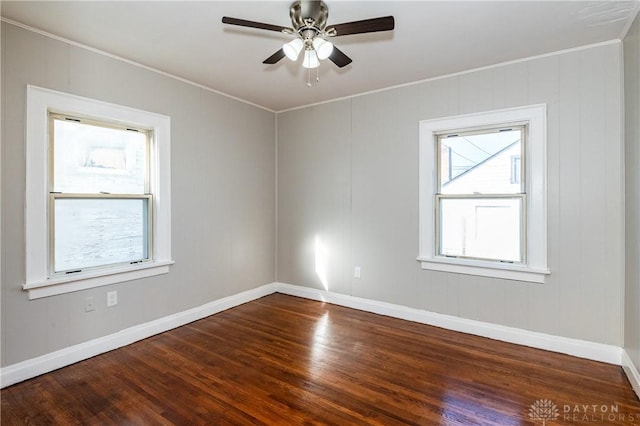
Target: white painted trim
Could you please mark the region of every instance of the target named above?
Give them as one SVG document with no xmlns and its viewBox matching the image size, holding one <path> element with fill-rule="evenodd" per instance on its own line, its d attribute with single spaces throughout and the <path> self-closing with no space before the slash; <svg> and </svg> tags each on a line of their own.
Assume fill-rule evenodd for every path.
<svg viewBox="0 0 640 426">
<path fill-rule="evenodd" d="M 0 389 L 54 370 L 92 357 L 181 326 L 231 308 L 271 294 L 275 292 L 275 284 L 271 283 L 262 286 L 211 302 L 197 307 L 125 329 L 109 335 L 88 341 L 34 358 L 5 367 L 0 369 Z"/>
<path fill-rule="evenodd" d="M 26 268 L 24 290 L 28 290 L 31 299 L 136 279 L 168 272 L 168 265 L 173 263 L 171 252 L 171 138 L 170 117 L 155 113 L 38 87 L 27 84 L 26 93 L 26 172 L 25 215 L 25 250 Z M 48 114 L 50 110 L 119 123 L 153 129 L 150 153 L 154 160 L 150 162 L 150 191 L 154 194 L 153 201 L 154 224 L 153 229 L 153 260 L 144 264 L 122 268 L 108 268 L 78 273 L 76 277 L 49 277 L 49 200 L 49 127 Z M 52 287 L 44 291 L 44 286 Z"/>
<path fill-rule="evenodd" d="M 502 341 L 598 361 L 619 365 L 622 361 L 622 348 L 616 346 L 557 336 L 473 320 L 377 301 L 310 288 L 282 283 L 275 283 L 276 292 L 334 304 L 364 311 L 434 326 Z"/>
<path fill-rule="evenodd" d="M 421 262 L 421 269 L 469 275 L 481 276 L 519 281 L 538 283 L 545 283 L 545 276 L 550 274 L 549 269 L 538 269 L 520 265 L 502 264 L 493 262 L 479 261 L 471 259 L 424 258 L 418 256 L 417 260 Z"/>
<path fill-rule="evenodd" d="M 640 399 L 640 372 L 631 359 L 625 349 L 622 352 L 622 366 L 632 387 Z"/>
<path fill-rule="evenodd" d="M 169 266 L 175 263 L 172 261 L 166 261 L 164 262 L 147 262 L 143 264 L 138 264 L 120 269 L 109 269 L 105 272 L 91 273 L 84 275 L 72 275 L 63 277 L 60 279 L 54 279 L 31 283 L 30 285 L 24 285 L 22 288 L 28 291 L 28 296 L 30 300 L 92 288 L 107 285 L 150 277 L 169 273 Z"/>
<path fill-rule="evenodd" d="M 378 93 L 425 83 L 487 70 L 549 57 L 571 53 L 613 44 L 621 43 L 621 39 L 612 39 L 612 40 L 571 48 L 543 54 L 522 58 L 514 60 L 461 71 L 428 78 L 416 81 L 395 85 L 351 95 L 346 96 L 290 108 L 282 110 L 276 111 L 277 114 L 340 101 Z"/>
<path fill-rule="evenodd" d="M 279 158 L 278 129 L 278 120 L 277 115 L 274 114 L 274 254 L 274 278 L 277 279 L 278 275 L 278 264 L 279 242 L 279 210 L 278 206 L 279 200 Z"/>
<path fill-rule="evenodd" d="M 546 146 L 547 142 L 546 103 L 424 120 L 419 122 L 419 250 L 418 257 L 423 269 L 427 269 L 539 283 L 543 283 L 548 272 L 547 261 L 547 219 Z M 526 169 L 526 233 L 527 255 L 526 264 L 522 265 L 503 264 L 496 262 L 466 259 L 446 258 L 436 253 L 436 210 L 434 195 L 437 191 L 437 162 L 435 145 L 436 134 L 485 127 L 495 127 L 528 122 L 528 137 L 525 145 L 527 162 Z"/>
<path fill-rule="evenodd" d="M 0 21 L 4 22 L 35 33 L 85 50 L 105 56 L 134 66 L 165 76 L 202 89 L 264 110 L 274 113 L 277 111 L 268 108 L 214 89 L 212 88 L 172 74 L 113 54 L 54 34 L 30 26 L 4 17 L 0 17 Z"/>
<path fill-rule="evenodd" d="M 4 17 L 0 16 L 1 21 L 55 40 L 121 61 L 144 69 L 226 97 L 276 114 L 344 100 L 410 86 L 476 72 L 553 56 L 590 49 L 617 43 L 621 43 L 621 39 L 614 39 L 606 41 L 547 53 L 514 60 L 447 74 L 373 90 L 328 100 L 280 110 L 274 110 L 231 95 L 181 77 L 139 63 L 98 49 L 30 26 Z"/>
<path fill-rule="evenodd" d="M 106 336 L 95 339 L 11 365 L 0 369 L 0 389 L 8 386 L 69 365 L 181 326 L 225 310 L 277 292 L 284 294 L 325 302 L 373 313 L 411 321 L 516 344 L 562 353 L 574 356 L 623 366 L 636 392 L 640 390 L 640 375 L 623 348 L 614 346 L 540 333 L 406 307 L 389 303 L 278 282 L 274 282 L 234 295 L 210 302 L 201 306 L 131 327 Z"/>
</svg>

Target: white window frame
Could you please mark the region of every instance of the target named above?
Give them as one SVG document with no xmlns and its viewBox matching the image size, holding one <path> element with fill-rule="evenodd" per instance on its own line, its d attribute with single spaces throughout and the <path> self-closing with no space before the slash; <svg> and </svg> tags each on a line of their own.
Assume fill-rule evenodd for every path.
<svg viewBox="0 0 640 426">
<path fill-rule="evenodd" d="M 419 151 L 419 254 L 417 258 L 423 269 L 538 283 L 544 283 L 546 277 L 550 272 L 547 266 L 546 151 L 546 104 L 535 105 L 420 121 Z M 446 257 L 437 255 L 435 197 L 437 190 L 437 158 L 436 147 L 438 134 L 469 129 L 503 127 L 516 123 L 527 123 L 528 132 L 524 155 L 525 161 L 525 181 L 527 197 L 526 210 L 526 262 L 521 264 L 511 264 L 497 261 Z"/>
<path fill-rule="evenodd" d="M 469 136 L 497 134 L 505 130 L 518 130 L 522 136 L 519 141 L 521 154 L 526 151 L 527 123 L 512 123 L 505 128 L 501 127 L 485 127 L 478 129 L 461 129 L 451 132 L 438 133 L 435 138 L 437 163 L 435 204 L 436 244 L 436 252 L 437 256 L 455 257 L 459 258 L 506 262 L 513 264 L 525 264 L 526 252 L 526 207 L 527 201 L 526 184 L 519 183 L 520 188 L 518 192 L 503 193 L 486 191 L 482 193 L 451 193 L 443 192 L 442 171 L 442 148 L 443 142 L 452 136 Z M 442 254 L 443 221 L 442 212 L 443 200 L 474 200 L 519 200 L 522 207 L 519 218 L 520 226 L 520 260 L 511 261 L 496 259 L 486 259 L 464 255 L 451 256 Z"/>
<path fill-rule="evenodd" d="M 26 194 L 25 217 L 26 274 L 23 289 L 28 291 L 29 300 L 168 273 L 170 265 L 174 263 L 171 254 L 170 118 L 167 116 L 28 85 L 27 90 L 26 135 Z M 153 200 L 154 215 L 152 261 L 130 265 L 117 265 L 64 276 L 50 275 L 49 212 L 49 183 L 50 173 L 49 150 L 49 111 L 85 117 L 108 123 L 125 124 L 151 129 L 149 185 Z"/>
<path fill-rule="evenodd" d="M 149 173 L 150 147 L 153 136 L 152 130 L 134 126 L 130 123 L 124 126 L 109 122 L 99 121 L 78 116 L 49 111 L 49 135 L 50 139 L 49 152 L 50 177 L 49 184 L 49 254 L 50 258 L 49 265 L 49 278 L 54 278 L 74 273 L 101 268 L 112 268 L 118 265 L 122 265 L 153 261 L 153 195 L 150 190 Z M 64 238 L 57 235 L 55 231 L 56 220 L 55 209 L 56 202 L 64 200 L 134 200 L 146 202 L 145 242 L 147 256 L 142 259 L 132 259 L 128 261 L 102 264 L 83 268 L 75 268 L 59 271 L 55 269 L 56 253 L 56 246 L 55 242 L 57 238 Z M 55 166 L 56 162 L 55 158 L 56 145 L 65 143 L 65 141 L 57 139 L 55 121 L 65 122 L 98 128 L 108 128 L 115 131 L 126 132 L 134 131 L 139 135 L 145 136 L 145 158 L 144 191 L 140 193 L 123 193 L 91 192 L 93 193 L 54 192 L 57 186 L 55 182 L 56 176 Z"/>
</svg>

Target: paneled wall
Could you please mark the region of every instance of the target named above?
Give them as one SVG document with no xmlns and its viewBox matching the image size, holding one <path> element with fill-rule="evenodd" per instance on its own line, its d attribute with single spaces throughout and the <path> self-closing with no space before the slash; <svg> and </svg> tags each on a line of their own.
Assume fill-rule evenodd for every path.
<svg viewBox="0 0 640 426">
<path fill-rule="evenodd" d="M 281 282 L 317 288 L 471 319 L 607 344 L 621 345 L 624 267 L 623 147 L 622 140 L 621 43 L 613 43 L 480 70 L 278 114 L 278 256 L 277 279 Z M 416 258 L 418 254 L 418 124 L 420 120 L 541 103 L 548 104 L 548 262 L 551 272 L 545 285 L 422 270 Z M 355 266 L 361 267 L 361 278 L 354 278 Z"/>
<path fill-rule="evenodd" d="M 2 23 L 2 308 L 2 367 L 194 307 L 274 281 L 275 273 L 275 118 L 273 113 L 100 54 L 51 39 L 6 23 Z M 175 262 L 170 274 L 31 301 L 22 289 L 25 271 L 24 246 L 25 156 L 24 133 L 25 89 L 27 84 L 43 87 L 171 116 L 172 194 L 172 252 Z M 118 306 L 106 308 L 106 291 L 118 290 Z M 96 297 L 96 311 L 84 312 L 84 299 L 89 296 Z"/>
<path fill-rule="evenodd" d="M 637 369 L 640 370 L 640 202 L 640 17 L 637 17 L 623 42 L 624 46 L 624 89 L 625 111 L 626 207 L 626 279 L 625 298 L 624 347 Z"/>
</svg>

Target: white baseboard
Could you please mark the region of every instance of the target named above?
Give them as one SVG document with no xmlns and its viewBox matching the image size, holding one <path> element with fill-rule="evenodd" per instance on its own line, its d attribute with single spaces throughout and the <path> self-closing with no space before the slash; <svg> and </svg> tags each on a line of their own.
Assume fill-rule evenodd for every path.
<svg viewBox="0 0 640 426">
<path fill-rule="evenodd" d="M 634 364 L 625 349 L 622 354 L 622 366 L 634 390 L 640 399 L 640 372 Z"/>
<path fill-rule="evenodd" d="M 276 282 L 276 291 L 281 293 L 330 303 L 374 313 L 439 327 L 498 340 L 570 355 L 583 358 L 619 365 L 622 361 L 622 348 L 616 346 L 557 336 L 473 320 L 382 302 L 305 287 Z"/>
<path fill-rule="evenodd" d="M 8 386 L 109 351 L 175 328 L 265 296 L 275 292 L 275 283 L 270 283 L 257 288 L 211 302 L 204 305 L 131 327 L 106 336 L 88 341 L 5 367 L 0 370 L 0 389 Z"/>
<path fill-rule="evenodd" d="M 369 312 L 490 338 L 498 340 L 623 366 L 635 391 L 640 395 L 640 375 L 624 350 L 619 347 L 540 333 L 411 308 L 399 305 L 283 283 L 270 283 L 257 288 L 208 303 L 204 305 L 125 329 L 118 332 L 11 365 L 0 369 L 0 388 L 14 384 L 155 335 L 181 326 L 225 310 L 276 292 L 330 303 Z"/>
</svg>

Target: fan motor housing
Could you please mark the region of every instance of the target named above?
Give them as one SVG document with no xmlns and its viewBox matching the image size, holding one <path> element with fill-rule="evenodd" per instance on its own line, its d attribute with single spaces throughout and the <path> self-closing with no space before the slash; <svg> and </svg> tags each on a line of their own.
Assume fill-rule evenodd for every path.
<svg viewBox="0 0 640 426">
<path fill-rule="evenodd" d="M 323 31 L 326 26 L 328 15 L 328 8 L 323 1 L 307 1 L 303 2 L 299 0 L 293 3 L 290 8 L 290 16 L 293 27 L 298 31 L 303 28 L 314 28 L 318 32 Z"/>
</svg>

